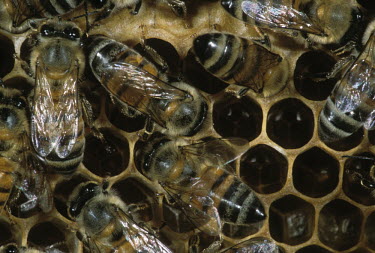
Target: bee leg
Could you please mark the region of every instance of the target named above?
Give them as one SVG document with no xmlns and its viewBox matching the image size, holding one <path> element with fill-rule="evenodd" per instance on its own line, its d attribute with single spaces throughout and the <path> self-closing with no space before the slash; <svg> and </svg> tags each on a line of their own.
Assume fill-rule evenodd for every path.
<svg viewBox="0 0 375 253">
<path fill-rule="evenodd" d="M 185 18 L 187 13 L 187 9 L 185 3 L 183 1 L 179 0 L 166 0 L 166 1 L 170 7 L 171 7 L 173 11 L 177 16 Z"/>
<path fill-rule="evenodd" d="M 269 50 L 271 48 L 271 44 L 270 41 L 269 36 L 260 29 L 258 27 L 254 27 L 255 31 L 259 34 L 260 37 L 252 38 L 253 41 L 262 45 L 262 46 L 266 46 Z"/>
<path fill-rule="evenodd" d="M 111 3 L 108 7 L 104 8 L 103 11 L 101 11 L 100 15 L 96 18 L 94 22 L 97 22 L 108 17 L 112 12 L 115 7 L 115 4 Z"/>
<path fill-rule="evenodd" d="M 150 205 L 147 203 L 139 203 L 135 204 L 130 204 L 127 206 L 128 208 L 127 212 L 130 214 L 132 214 L 136 213 L 140 211 L 146 210 L 146 209 L 150 208 Z"/>
<path fill-rule="evenodd" d="M 133 9 L 132 9 L 130 13 L 133 15 L 137 15 L 138 14 L 142 4 L 142 0 L 139 0 L 135 5 Z"/>
<path fill-rule="evenodd" d="M 226 90 L 228 93 L 234 95 L 235 97 L 240 98 L 244 96 L 249 90 L 249 88 L 247 87 L 236 85 L 229 85 Z"/>
<path fill-rule="evenodd" d="M 354 41 L 350 41 L 343 46 L 339 48 L 332 51 L 335 55 L 339 56 L 344 54 L 352 52 L 356 47 L 356 43 Z"/>
<path fill-rule="evenodd" d="M 148 117 L 146 120 L 145 128 L 138 133 L 138 135 L 143 141 L 147 141 L 151 135 L 154 131 L 154 126 L 155 126 L 153 121 Z"/>
<path fill-rule="evenodd" d="M 336 63 L 331 71 L 327 74 L 326 78 L 328 79 L 332 79 L 333 78 L 338 77 L 339 73 L 351 66 L 351 65 L 355 60 L 356 59 L 355 56 L 351 55 L 350 56 L 342 58 L 337 62 Z"/>
</svg>

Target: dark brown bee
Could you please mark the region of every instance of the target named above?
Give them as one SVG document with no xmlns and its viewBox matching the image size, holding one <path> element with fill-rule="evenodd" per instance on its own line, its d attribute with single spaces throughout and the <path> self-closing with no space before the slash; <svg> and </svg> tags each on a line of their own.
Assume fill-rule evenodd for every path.
<svg viewBox="0 0 375 253">
<path fill-rule="evenodd" d="M 247 226 L 264 220 L 266 216 L 264 208 L 262 204 L 253 191 L 234 174 L 229 172 L 226 168 L 227 164 L 241 156 L 248 148 L 248 141 L 239 138 L 221 139 L 215 139 L 188 145 L 181 144 L 181 140 L 173 141 L 163 138 L 148 143 L 145 149 L 141 151 L 141 168 L 144 175 L 152 180 L 156 180 L 163 185 L 168 197 L 179 203 L 180 207 L 184 209 L 192 222 L 196 222 L 196 226 L 201 226 L 200 222 L 209 218 L 216 220 L 215 224 L 205 230 L 200 227 L 201 230 L 214 235 L 220 233 L 222 223 Z"/>
<path fill-rule="evenodd" d="M 118 42 L 103 36 L 90 36 L 87 45 L 88 58 L 89 64 L 94 75 L 107 91 L 120 102 L 125 107 L 128 105 L 136 110 L 149 116 L 154 121 L 161 126 L 167 129 L 169 135 L 193 135 L 199 130 L 206 116 L 207 105 L 204 99 L 197 90 L 187 84 L 181 82 L 170 85 L 166 83 L 167 79 L 166 75 L 160 71 L 157 67 L 144 57 L 124 44 Z"/>
<path fill-rule="evenodd" d="M 196 58 L 208 72 L 228 83 L 246 87 L 240 91 L 240 95 L 249 88 L 266 97 L 275 94 L 285 87 L 288 76 L 288 64 L 278 55 L 271 52 L 265 48 L 257 44 L 250 41 L 230 34 L 218 33 L 209 33 L 197 37 L 194 41 L 193 48 Z"/>
</svg>

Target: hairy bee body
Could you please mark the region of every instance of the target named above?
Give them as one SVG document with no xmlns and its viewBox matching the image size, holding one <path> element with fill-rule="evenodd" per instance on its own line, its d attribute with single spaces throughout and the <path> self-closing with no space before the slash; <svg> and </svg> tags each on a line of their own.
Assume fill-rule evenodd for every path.
<svg viewBox="0 0 375 253">
<path fill-rule="evenodd" d="M 81 48 L 80 35 L 80 30 L 74 23 L 51 20 L 42 25 L 32 39 L 33 46 L 30 55 L 29 63 L 30 67 L 30 75 L 35 78 L 35 86 L 30 98 L 31 123 L 30 132 L 31 140 L 37 155 L 46 165 L 53 167 L 58 173 L 71 173 L 79 164 L 83 158 L 83 152 L 85 143 L 84 132 L 84 124 L 78 90 L 78 80 L 84 71 L 85 57 Z"/>
<path fill-rule="evenodd" d="M 168 133 L 174 135 L 191 135 L 198 131 L 202 124 L 206 116 L 207 108 L 207 104 L 197 90 L 184 83 L 174 83 L 172 86 L 166 83 L 167 77 L 152 63 L 137 52 L 123 44 L 103 36 L 92 36 L 89 40 L 87 47 L 88 59 L 91 69 L 95 76 L 109 93 L 120 101 L 124 106 L 128 105 L 137 110 L 148 115 L 157 123 L 161 126 L 167 129 Z"/>
<path fill-rule="evenodd" d="M 275 94 L 285 87 L 288 76 L 288 64 L 280 56 L 269 51 L 265 48 L 248 40 L 230 34 L 218 33 L 209 33 L 197 37 L 194 42 L 194 51 L 196 58 L 208 72 L 228 83 L 247 87 L 258 93 L 263 93 L 264 96 L 269 96 Z"/>
<path fill-rule="evenodd" d="M 218 152 L 232 152 L 222 145 L 224 141 L 220 139 L 191 145 L 194 151 L 190 154 L 190 146 L 186 146 L 188 150 L 187 154 L 183 154 L 185 146 L 177 146 L 176 142 L 166 139 L 162 139 L 154 142 L 147 146 L 142 157 L 142 172 L 149 178 L 153 180 L 157 180 L 168 188 L 168 192 L 176 196 L 185 203 L 187 203 L 195 208 L 204 212 L 208 212 L 208 208 L 212 208 L 216 209 L 221 220 L 226 223 L 237 225 L 250 225 L 256 222 L 262 221 L 265 217 L 264 207 L 253 191 L 235 175 L 229 172 L 220 166 L 220 162 L 214 161 L 207 161 L 205 158 L 211 150 L 211 144 L 222 149 Z M 201 196 L 209 198 L 212 203 L 208 204 L 207 201 L 199 201 Z M 221 161 L 222 164 L 229 161 Z"/>
<path fill-rule="evenodd" d="M 11 243 L 13 244 L 8 244 L 0 247 L 0 253 L 41 253 L 43 252 L 36 249 L 29 248 L 23 247 L 19 247 L 15 244 Z M 48 251 L 46 252 L 48 253 Z"/>
<path fill-rule="evenodd" d="M 77 187 L 71 196 L 68 205 L 68 213 L 79 225 L 79 231 L 83 237 L 83 241 L 92 252 L 121 252 L 125 253 L 136 252 L 153 252 L 170 253 L 169 249 L 160 242 L 156 237 L 146 230 L 137 225 L 133 219 L 128 213 L 128 208 L 122 200 L 111 191 L 106 191 L 97 184 L 92 181 L 87 183 L 83 183 Z"/>
<path fill-rule="evenodd" d="M 319 121 L 319 135 L 322 140 L 326 142 L 332 142 L 337 141 L 349 136 L 363 126 L 367 129 L 371 129 L 375 126 L 374 122 L 375 116 L 375 89 L 374 85 L 375 81 L 375 35 L 373 32 L 363 51 L 348 69 L 343 77 L 336 85 L 320 114 Z"/>
<path fill-rule="evenodd" d="M 233 16 L 244 21 L 260 27 L 276 29 L 290 29 L 306 33 L 308 38 L 312 41 L 321 44 L 333 44 L 344 45 L 351 41 L 358 42 L 363 31 L 364 21 L 360 10 L 357 5 L 356 1 L 348 0 L 318 0 L 296 1 L 284 0 L 280 1 L 268 0 L 264 1 L 252 0 L 221 0 L 222 6 Z"/>
</svg>

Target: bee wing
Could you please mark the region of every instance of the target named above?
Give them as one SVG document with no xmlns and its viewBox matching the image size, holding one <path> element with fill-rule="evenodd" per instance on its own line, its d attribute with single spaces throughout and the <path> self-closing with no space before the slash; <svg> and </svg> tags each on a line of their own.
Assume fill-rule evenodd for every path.
<svg viewBox="0 0 375 253">
<path fill-rule="evenodd" d="M 217 208 L 213 206 L 214 201 L 208 196 L 206 196 L 206 191 L 199 191 L 198 187 L 190 187 L 187 189 L 178 185 L 174 185 L 170 184 L 164 188 L 170 197 L 183 212 L 187 219 L 196 227 L 200 230 L 207 234 L 212 236 L 216 236 L 220 234 L 222 229 L 222 225 L 220 217 Z M 195 184 L 203 183 L 204 186 L 206 184 L 199 179 L 196 179 Z M 185 199 L 188 197 L 188 201 Z"/>
<path fill-rule="evenodd" d="M 152 253 L 156 252 L 165 253 L 172 253 L 157 237 L 150 232 L 136 224 L 136 222 L 120 208 L 114 207 L 117 213 L 117 217 L 119 217 L 119 221 L 123 229 L 123 233 L 127 240 L 132 246 L 136 252 Z"/>
<path fill-rule="evenodd" d="M 60 158 L 64 158 L 68 156 L 71 152 L 77 140 L 79 128 L 78 129 L 81 112 L 77 85 L 78 75 L 78 67 L 74 66 L 71 73 L 63 83 L 62 89 L 63 91 L 58 101 L 57 106 L 57 121 L 59 130 L 59 136 L 54 137 L 58 140 L 55 150 L 57 154 Z"/>
<path fill-rule="evenodd" d="M 256 237 L 258 238 L 253 238 L 242 242 L 224 250 L 220 251 L 220 253 L 226 252 L 229 253 L 245 253 L 249 252 L 254 253 L 280 253 L 281 251 L 279 247 L 273 242 L 266 238 L 260 237 Z"/>
<path fill-rule="evenodd" d="M 199 161 L 200 160 L 208 160 L 214 164 L 219 165 L 224 165 L 228 164 L 237 159 L 245 153 L 249 148 L 247 140 L 241 138 L 235 137 L 229 138 L 214 139 L 189 145 L 179 147 L 180 149 L 188 158 L 196 160 L 197 157 Z"/>
<path fill-rule="evenodd" d="M 289 6 L 284 5 L 275 3 L 269 0 L 264 1 L 264 3 L 257 1 L 244 1 L 241 3 L 241 7 L 244 13 L 257 22 L 270 27 L 275 27 L 280 28 L 297 30 L 319 35 L 324 35 L 323 31 L 318 25 L 314 24 L 306 14 L 295 9 Z"/>
<path fill-rule="evenodd" d="M 4 202 L 5 203 L 1 203 L 0 210 L 0 215 L 1 215 L 4 208 L 8 201 L 10 194 L 10 192 L 12 188 L 15 181 L 15 178 L 14 173 L 18 167 L 16 163 L 5 157 L 0 156 L 0 179 L 2 191 L 1 195 L 7 196 L 5 195 L 9 194 L 7 198 Z M 8 194 L 5 190 L 9 189 L 9 190 Z M 9 175 L 11 175 L 10 179 Z"/>
</svg>

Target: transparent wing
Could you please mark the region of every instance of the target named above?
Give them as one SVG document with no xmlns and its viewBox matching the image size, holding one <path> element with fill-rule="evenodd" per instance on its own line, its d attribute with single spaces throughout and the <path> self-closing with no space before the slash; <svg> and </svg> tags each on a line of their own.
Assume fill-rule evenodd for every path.
<svg viewBox="0 0 375 253">
<path fill-rule="evenodd" d="M 124 235 L 129 243 L 130 243 L 136 252 L 152 253 L 156 252 L 165 253 L 172 253 L 160 240 L 156 238 L 157 237 L 145 229 L 136 224 L 136 222 L 122 210 L 120 208 L 114 207 L 117 213 L 118 220 L 122 226 Z"/>
<path fill-rule="evenodd" d="M 230 138 L 214 139 L 206 141 L 184 146 L 180 146 L 179 149 L 189 158 L 195 160 L 195 159 L 202 160 L 209 160 L 212 164 L 219 165 L 224 165 L 228 164 L 237 159 L 246 152 L 249 148 L 247 140 L 241 138 L 234 137 Z"/>
<path fill-rule="evenodd" d="M 244 1 L 240 4 L 244 13 L 254 20 L 264 25 L 271 27 L 283 28 L 288 29 L 292 29 L 306 32 L 319 35 L 324 35 L 323 31 L 318 25 L 314 24 L 306 14 L 298 11 L 292 7 L 281 4 L 273 3 L 275 2 L 270 0 L 260 1 L 251 1 Z"/>
<path fill-rule="evenodd" d="M 166 83 L 160 80 L 146 71 L 134 65 L 124 62 L 114 62 L 106 65 L 100 78 L 100 80 L 109 91 L 116 97 L 121 100 L 122 99 L 121 95 L 126 92 L 136 96 L 147 97 L 155 99 L 176 100 L 183 100 L 190 98 L 189 94 Z M 131 99 L 122 101 L 132 105 Z M 127 96 L 123 97 L 127 99 Z"/>
<path fill-rule="evenodd" d="M 229 248 L 225 249 L 219 252 L 234 253 L 250 253 L 248 252 L 255 253 L 280 253 L 282 252 L 278 246 L 273 242 L 266 238 L 260 237 L 256 238 L 253 238 L 240 243 Z"/>
<path fill-rule="evenodd" d="M 176 206 L 183 212 L 187 220 L 193 224 L 197 228 L 201 231 L 209 235 L 213 236 L 217 236 L 221 233 L 222 227 L 222 223 L 217 209 L 214 205 L 214 202 L 211 197 L 207 196 L 207 191 L 198 186 L 201 184 L 206 185 L 201 179 L 196 179 L 192 186 L 187 188 L 186 187 L 182 187 L 176 184 L 170 184 L 164 187 L 170 199 L 174 201 Z"/>
<path fill-rule="evenodd" d="M 56 105 L 57 125 L 59 132 L 55 131 L 55 133 L 59 135 L 53 138 L 58 140 L 55 150 L 57 154 L 60 158 L 64 158 L 68 156 L 71 152 L 77 140 L 78 136 L 78 131 L 79 121 L 81 118 L 81 114 L 78 91 L 77 85 L 78 75 L 78 68 L 74 66 L 71 73 L 63 83 L 62 88 L 61 86 L 62 92 Z"/>
<path fill-rule="evenodd" d="M 56 142 L 53 138 L 57 136 L 57 135 L 53 133 L 57 130 L 56 115 L 55 116 L 54 104 L 49 81 L 43 69 L 38 65 L 36 68 L 36 81 L 34 89 L 34 94 L 31 111 L 31 137 L 32 143 L 36 151 L 40 156 L 45 157 L 52 151 L 54 147 Z"/>
</svg>

